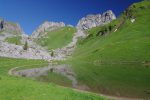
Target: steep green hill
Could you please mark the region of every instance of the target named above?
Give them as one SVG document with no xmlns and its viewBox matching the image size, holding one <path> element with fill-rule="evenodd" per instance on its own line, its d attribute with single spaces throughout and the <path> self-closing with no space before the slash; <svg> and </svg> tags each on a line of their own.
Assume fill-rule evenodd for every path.
<svg viewBox="0 0 150 100">
<path fill-rule="evenodd" d="M 150 97 L 150 22 L 150 1 L 143 1 L 139 3 L 136 3 L 129 7 L 118 19 L 107 25 L 90 29 L 86 33 L 90 35 L 85 39 L 83 39 L 78 42 L 77 47 L 74 53 L 72 58 L 68 59 L 67 63 L 70 63 L 77 74 L 78 80 L 81 82 L 79 83 L 88 85 L 91 89 L 91 91 L 99 92 L 114 95 L 120 96 L 148 98 Z M 130 22 L 135 18 L 135 22 Z M 118 30 L 114 32 L 117 28 Z"/>
<path fill-rule="evenodd" d="M 76 51 L 81 51 L 79 52 L 75 52 L 76 55 L 74 56 L 79 57 L 84 57 L 83 55 L 93 54 L 91 56 L 95 55 L 100 53 L 101 56 L 92 57 L 92 60 L 99 58 L 100 58 L 105 61 L 106 58 L 106 61 L 110 60 L 110 61 L 114 60 L 115 61 L 121 60 L 138 61 L 143 61 L 149 59 L 150 59 L 149 44 L 149 32 L 150 24 L 146 22 L 148 22 L 150 21 L 149 16 L 150 18 L 149 12 L 150 9 L 148 3 L 149 5 L 149 2 L 145 3 L 146 2 L 135 4 L 133 5 L 137 8 L 132 8 L 132 13 L 133 11 L 135 18 L 136 16 L 136 20 L 133 24 L 129 19 L 130 18 L 125 19 L 125 23 L 121 26 L 117 32 L 111 32 L 111 34 L 106 36 L 92 36 L 80 42 Z M 98 27 L 99 28 L 94 28 L 90 30 L 88 30 L 89 34 L 94 34 L 99 32 L 100 30 L 101 32 L 101 26 L 100 28 Z M 78 53 L 80 53 L 82 54 L 78 56 Z M 90 59 L 88 60 L 91 60 L 91 57 L 89 57 Z M 118 20 L 122 19 L 124 18 L 121 18 Z M 117 22 L 117 23 L 119 22 L 115 21 L 113 22 Z M 133 7 L 132 5 L 130 8 Z M 80 45 L 81 43 L 81 47 Z"/>
<path fill-rule="evenodd" d="M 51 83 L 47 83 L 39 82 L 35 80 L 30 79 L 21 77 L 17 77 L 8 75 L 8 72 L 11 68 L 25 66 L 23 67 L 29 68 L 46 66 L 48 63 L 44 61 L 38 60 L 33 60 L 19 59 L 1 58 L 0 56 L 0 100 L 106 100 L 106 99 L 99 96 L 93 95 L 95 94 L 77 92 L 67 88 L 61 87 Z"/>
<path fill-rule="evenodd" d="M 54 49 L 60 48 L 67 45 L 67 44 L 71 42 L 73 36 L 76 31 L 76 29 L 72 27 L 66 26 L 67 27 L 63 27 L 53 31 L 48 32 L 47 35 L 37 40 L 36 42 L 42 46 L 47 47 L 49 50 Z"/>
</svg>

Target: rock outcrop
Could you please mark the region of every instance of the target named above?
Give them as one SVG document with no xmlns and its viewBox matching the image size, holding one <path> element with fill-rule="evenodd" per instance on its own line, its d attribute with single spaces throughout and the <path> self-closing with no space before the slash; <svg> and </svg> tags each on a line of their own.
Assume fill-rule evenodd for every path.
<svg viewBox="0 0 150 100">
<path fill-rule="evenodd" d="M 46 33 L 47 35 L 47 31 L 52 31 L 57 29 L 61 27 L 64 27 L 66 25 L 62 22 L 49 22 L 47 21 L 45 22 L 36 29 L 33 33 L 31 37 L 34 38 L 40 38 L 40 37 L 45 35 Z"/>
<path fill-rule="evenodd" d="M 77 25 L 77 29 L 81 30 L 85 30 L 98 26 L 106 24 L 110 22 L 115 19 L 116 19 L 116 17 L 114 13 L 110 10 L 109 10 L 105 12 L 101 15 L 102 14 L 92 15 L 87 15 L 87 16 L 82 18 L 78 23 Z"/>
<path fill-rule="evenodd" d="M 23 37 L 25 34 L 25 33 L 22 29 L 18 23 L 15 23 L 7 21 L 1 18 L 0 19 L 0 41 L 5 41 L 6 38 L 19 36 Z"/>
<path fill-rule="evenodd" d="M 5 31 L 5 33 L 16 34 L 21 35 L 19 34 L 24 34 L 24 31 L 23 31 L 18 23 L 14 23 L 3 20 L 5 19 L 0 19 L 0 31 Z"/>
</svg>

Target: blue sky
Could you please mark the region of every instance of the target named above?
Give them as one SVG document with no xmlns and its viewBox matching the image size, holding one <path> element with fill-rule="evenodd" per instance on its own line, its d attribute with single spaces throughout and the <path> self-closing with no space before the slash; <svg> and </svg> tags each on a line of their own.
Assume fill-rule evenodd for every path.
<svg viewBox="0 0 150 100">
<path fill-rule="evenodd" d="M 81 18 L 87 15 L 88 14 L 93 14 L 102 13 L 110 9 L 118 16 L 119 16 L 122 11 L 130 5 L 135 2 L 142 1 L 140 0 L 0 0 L 0 17 L 1 17 L 9 21 L 16 22 L 20 23 L 21 26 L 27 34 L 31 34 L 39 25 L 45 21 L 55 21 L 59 22 L 62 21 L 66 23 L 67 24 L 71 24 L 75 26 L 79 20 Z"/>
</svg>

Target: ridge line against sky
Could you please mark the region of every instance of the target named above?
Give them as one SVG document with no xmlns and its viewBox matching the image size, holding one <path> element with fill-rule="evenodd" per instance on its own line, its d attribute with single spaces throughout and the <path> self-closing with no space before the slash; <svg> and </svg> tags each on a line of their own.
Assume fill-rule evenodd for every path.
<svg viewBox="0 0 150 100">
<path fill-rule="evenodd" d="M 0 0 L 0 17 L 4 18 L 6 20 L 13 22 L 18 22 L 27 34 L 31 34 L 37 27 L 45 21 L 50 21 L 63 22 L 66 24 L 70 24 L 75 26 L 81 18 L 89 14 L 95 14 L 102 13 L 108 10 L 112 10 L 116 15 L 117 16 L 119 16 L 126 8 L 132 4 L 132 3 L 142 1 L 140 0 Z"/>
</svg>

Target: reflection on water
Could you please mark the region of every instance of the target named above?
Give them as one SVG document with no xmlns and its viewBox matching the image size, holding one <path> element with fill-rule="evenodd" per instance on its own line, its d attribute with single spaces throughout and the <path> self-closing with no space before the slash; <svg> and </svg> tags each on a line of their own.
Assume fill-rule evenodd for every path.
<svg viewBox="0 0 150 100">
<path fill-rule="evenodd" d="M 13 70 L 13 74 L 17 76 L 30 77 L 34 78 L 37 77 L 46 76 L 50 75 L 47 73 L 57 73 L 62 75 L 71 80 L 72 86 L 79 89 L 88 90 L 94 92 L 96 92 L 110 95 L 121 96 L 131 97 L 150 98 L 150 68 L 147 64 L 146 66 L 142 64 L 128 64 L 117 64 L 113 63 L 109 64 L 99 64 L 101 65 L 96 64 L 76 62 L 74 63 L 61 64 L 63 65 L 50 66 L 41 68 L 37 68 L 22 70 L 16 71 L 18 70 Z M 57 80 L 61 80 L 62 80 L 63 77 L 56 78 L 56 74 L 52 76 L 57 79 L 53 80 L 50 81 L 58 81 L 55 83 L 57 83 L 61 82 Z M 68 80 L 64 80 L 66 82 L 63 84 L 68 84 L 69 82 Z"/>
<path fill-rule="evenodd" d="M 59 73 L 59 77 L 60 77 L 59 79 L 64 77 L 61 76 L 64 76 L 70 80 L 72 81 L 72 85 L 73 87 L 77 87 L 77 81 L 75 75 L 75 73 L 71 70 L 70 65 L 65 64 L 57 65 L 52 65 L 50 64 L 49 66 L 45 67 L 37 68 L 25 69 L 21 70 L 17 70 L 17 68 L 12 70 L 13 71 L 11 71 L 13 75 L 18 76 L 27 77 L 37 79 L 43 80 L 43 79 L 40 78 L 45 78 L 46 75 L 47 77 L 50 73 L 52 76 L 55 72 L 56 73 L 58 74 L 55 74 L 54 78 L 56 78 L 56 75 L 57 77 Z M 50 77 L 52 78 L 54 77 Z M 53 79 L 49 79 L 51 80 Z M 47 78 L 48 80 L 48 77 Z M 45 79 L 44 80 L 45 81 Z"/>
<path fill-rule="evenodd" d="M 150 67 L 146 66 L 142 64 L 135 63 L 121 64 L 123 63 L 118 64 L 114 63 L 108 64 L 103 64 L 97 65 L 99 64 L 84 63 L 74 62 L 76 63 L 71 63 L 73 69 L 77 75 L 77 80 L 82 83 L 88 85 L 86 86 L 90 87 L 91 91 L 98 92 L 106 94 L 114 95 L 118 96 L 137 97 L 146 97 L 150 98 Z"/>
</svg>

